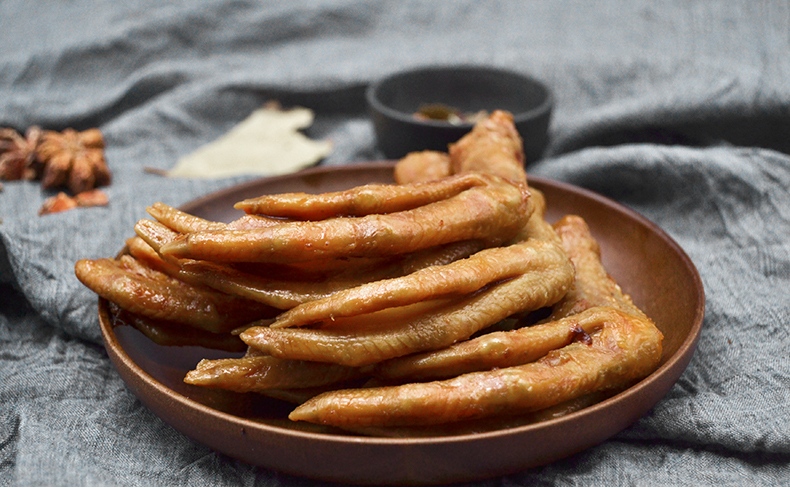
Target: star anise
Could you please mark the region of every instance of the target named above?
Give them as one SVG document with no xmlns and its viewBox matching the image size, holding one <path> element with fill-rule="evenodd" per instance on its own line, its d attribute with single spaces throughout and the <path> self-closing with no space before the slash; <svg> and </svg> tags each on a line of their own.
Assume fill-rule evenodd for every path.
<svg viewBox="0 0 790 488">
<path fill-rule="evenodd" d="M 42 132 L 40 128 L 34 126 L 29 128 L 23 136 L 13 128 L 0 128 L 0 180 L 15 180 L 24 179 L 31 180 L 37 178 L 36 159 L 36 148 L 41 138 Z"/>
<path fill-rule="evenodd" d="M 101 131 L 95 128 L 80 132 L 68 128 L 61 132 L 53 131 L 44 131 L 36 152 L 38 160 L 43 164 L 42 185 L 45 188 L 67 187 L 73 195 L 101 186 L 108 185 L 111 179 L 111 175 L 104 156 L 104 140 Z"/>
</svg>

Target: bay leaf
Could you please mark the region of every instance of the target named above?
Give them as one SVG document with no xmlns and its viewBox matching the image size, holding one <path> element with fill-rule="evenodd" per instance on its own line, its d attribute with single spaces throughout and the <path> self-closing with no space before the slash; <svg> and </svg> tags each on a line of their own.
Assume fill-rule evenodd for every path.
<svg viewBox="0 0 790 488">
<path fill-rule="evenodd" d="M 284 110 L 270 104 L 256 110 L 245 119 L 220 138 L 199 148 L 189 155 L 182 157 L 166 175 L 176 177 L 207 178 L 218 178 L 252 174 L 253 175 L 270 176 L 289 173 L 314 165 L 328 154 L 332 148 L 331 142 L 312 140 L 299 131 L 310 126 L 314 119 L 314 113 L 309 109 L 300 107 Z"/>
</svg>

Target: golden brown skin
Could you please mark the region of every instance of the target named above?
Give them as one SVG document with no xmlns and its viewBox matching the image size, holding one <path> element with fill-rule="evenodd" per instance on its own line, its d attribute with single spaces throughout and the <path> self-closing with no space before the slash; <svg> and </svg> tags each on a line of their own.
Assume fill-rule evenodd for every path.
<svg viewBox="0 0 790 488">
<path fill-rule="evenodd" d="M 178 233 L 184 233 L 211 230 L 234 229 L 239 230 L 271 227 L 286 222 L 287 220 L 255 215 L 246 215 L 227 224 L 220 222 L 216 222 L 203 219 L 160 202 L 158 202 L 147 208 L 148 213 L 158 221 L 168 228 Z"/>
<path fill-rule="evenodd" d="M 466 419 L 456 422 L 432 425 L 394 426 L 366 426 L 350 425 L 342 426 L 344 430 L 362 435 L 395 438 L 419 438 L 470 435 L 524 426 L 561 417 L 598 403 L 612 396 L 613 392 L 604 391 L 591 393 L 547 408 L 524 414 L 508 414 L 477 419 Z M 323 392 L 319 392 L 310 396 L 306 396 L 296 403 L 303 403 Z"/>
<path fill-rule="evenodd" d="M 388 387 L 341 390 L 322 394 L 297 407 L 290 415 L 290 419 L 342 427 L 347 425 L 372 426 L 425 425 L 446 423 L 511 413 L 525 413 L 540 410 L 593 392 L 621 387 L 650 374 L 659 363 L 661 355 L 661 332 L 648 320 L 611 308 L 603 308 L 599 310 L 603 324 L 600 331 L 591 335 L 591 344 L 576 342 L 550 353 L 538 361 L 519 366 L 466 374 L 447 380 Z"/>
<path fill-rule="evenodd" d="M 240 325 L 272 314 L 273 309 L 265 305 L 224 294 L 208 288 L 191 285 L 172 278 L 158 271 L 148 268 L 127 255 L 117 260 L 112 259 L 80 260 L 75 265 L 75 274 L 82 283 L 100 296 L 128 311 L 149 317 L 181 323 L 216 333 L 229 332 Z"/>
<path fill-rule="evenodd" d="M 131 254 L 146 262 L 151 266 L 177 279 L 194 285 L 205 286 L 231 295 L 265 304 L 280 310 L 284 310 L 305 302 L 322 298 L 336 291 L 354 286 L 356 282 L 347 283 L 341 280 L 316 282 L 283 280 L 276 277 L 245 272 L 223 263 L 174 258 L 158 253 L 161 246 L 177 237 L 178 233 L 158 222 L 147 220 L 139 220 L 135 227 L 138 237 L 126 241 Z"/>
<path fill-rule="evenodd" d="M 271 389 L 310 388 L 326 385 L 361 377 L 365 374 L 360 369 L 334 364 L 278 359 L 270 356 L 248 356 L 241 358 L 234 358 L 200 361 L 195 368 L 186 375 L 184 381 L 190 384 L 218 388 L 240 392 L 264 392 Z"/>
<path fill-rule="evenodd" d="M 513 122 L 513 118 L 510 113 L 498 110 L 493 112 L 489 117 L 476 124 L 471 132 L 449 147 L 452 170 L 454 174 L 469 172 L 481 172 L 502 177 L 517 182 L 526 182 L 527 178 L 524 168 L 524 157 L 522 141 Z"/>
<path fill-rule="evenodd" d="M 561 245 L 561 241 L 551 224 L 545 220 L 546 204 L 545 196 L 537 189 L 530 187 L 529 190 L 535 206 L 535 210 L 522 230 L 520 234 L 516 237 L 516 241 L 522 241 L 530 238 L 545 241 L 551 241 Z"/>
<path fill-rule="evenodd" d="M 214 222 L 198 217 L 162 203 L 158 202 L 146 208 L 146 211 L 158 221 L 174 231 L 179 233 L 183 233 L 204 230 L 217 230 L 226 228 L 226 224 L 219 222 Z"/>
<path fill-rule="evenodd" d="M 480 251 L 486 247 L 485 243 L 480 240 L 464 240 L 433 247 L 425 250 L 405 255 L 399 272 L 389 276 L 404 276 L 430 266 L 435 266 L 446 265 L 458 260 L 466 258 Z M 367 281 L 373 281 L 378 278 L 372 278 Z"/>
<path fill-rule="evenodd" d="M 235 208 L 243 210 L 249 214 L 256 214 L 300 220 L 321 220 L 334 217 L 392 213 L 411 209 L 449 198 L 467 189 L 488 184 L 487 180 L 477 174 L 470 173 L 448 177 L 431 183 L 424 182 L 401 185 L 385 184 L 371 184 L 358 186 L 348 190 L 320 194 L 290 193 L 263 196 L 236 203 Z"/>
<path fill-rule="evenodd" d="M 343 217 L 314 222 L 291 222 L 265 229 L 208 231 L 185 234 L 163 245 L 159 251 L 166 256 L 225 262 L 295 262 L 346 257 L 385 256 L 407 253 L 460 240 L 481 239 L 489 246 L 499 245 L 513 238 L 522 229 L 534 208 L 525 185 L 513 185 L 499 178 L 483 175 L 490 182 L 486 186 L 470 188 L 447 199 L 404 211 L 389 214 L 347 218 Z"/>
<path fill-rule="evenodd" d="M 417 352 L 445 347 L 457 341 L 467 339 L 473 334 L 517 312 L 536 309 L 553 304 L 565 294 L 573 279 L 573 272 L 566 272 L 568 263 L 548 253 L 541 253 L 532 262 L 533 269 L 509 280 L 494 284 L 478 292 L 455 299 L 435 310 L 426 310 L 416 314 L 397 315 L 398 309 L 391 309 L 396 316 L 388 322 L 373 314 L 355 315 L 353 330 L 344 324 L 344 319 L 336 319 L 330 327 L 321 329 L 252 327 L 240 335 L 248 345 L 277 357 L 340 363 L 355 366 L 361 366 Z"/>
<path fill-rule="evenodd" d="M 236 230 L 263 228 L 272 227 L 284 223 L 285 219 L 267 217 L 259 215 L 251 215 L 247 214 L 227 224 L 227 229 Z"/>
<path fill-rule="evenodd" d="M 194 275 L 200 282 L 214 289 L 233 295 L 269 305 L 281 310 L 285 310 L 303 303 L 323 298 L 337 291 L 347 288 L 350 284 L 339 281 L 311 282 L 278 280 L 243 272 L 229 266 L 206 261 L 184 260 L 180 267 L 184 272 Z"/>
<path fill-rule="evenodd" d="M 515 277 L 535 270 L 536 262 L 545 265 L 551 258 L 557 261 L 548 264 L 541 272 L 548 273 L 564 273 L 567 283 L 573 279 L 574 271 L 562 249 L 555 244 L 531 239 L 511 246 L 484 249 L 468 258 L 445 265 L 428 267 L 403 277 L 367 283 L 357 287 L 335 293 L 325 298 L 305 303 L 283 313 L 270 327 L 291 327 L 378 311 L 386 308 L 403 306 L 448 295 L 461 295 L 470 294 L 479 290 L 490 283 Z"/>
<path fill-rule="evenodd" d="M 375 375 L 390 380 L 421 381 L 449 378 L 471 372 L 522 365 L 539 359 L 553 350 L 566 346 L 584 333 L 591 334 L 599 330 L 602 325 L 599 309 L 590 309 L 562 319 L 507 331 L 491 332 L 469 340 L 456 343 L 447 348 L 385 361 L 378 366 Z"/>
<path fill-rule="evenodd" d="M 166 274 L 171 277 L 189 284 L 197 286 L 204 286 L 203 280 L 193 274 L 184 271 L 177 260 L 165 260 L 141 237 L 137 236 L 126 240 L 127 249 L 130 255 L 150 268 Z"/>
<path fill-rule="evenodd" d="M 402 276 L 431 265 L 445 264 L 464 257 L 483 246 L 479 242 L 465 241 L 428 249 L 392 260 L 375 260 L 364 262 L 346 260 L 334 269 L 328 269 L 328 263 L 322 263 L 320 268 L 311 272 L 290 267 L 263 273 L 258 269 L 247 272 L 241 270 L 246 263 L 241 263 L 237 266 L 230 266 L 226 264 L 186 259 L 164 258 L 156 252 L 163 242 L 168 242 L 177 236 L 176 232 L 155 221 L 140 220 L 135 228 L 140 236 L 127 240 L 127 246 L 132 255 L 145 262 L 151 267 L 187 283 L 206 286 L 228 294 L 256 301 L 283 310 L 308 302 L 325 298 L 334 293 L 367 283 L 371 280 L 384 279 Z"/>
<path fill-rule="evenodd" d="M 265 304 L 279 310 L 284 310 L 299 304 L 325 297 L 333 292 L 351 286 L 340 282 L 325 282 L 323 286 L 308 282 L 288 281 L 243 272 L 227 265 L 184 259 L 180 260 L 164 259 L 143 238 L 137 237 L 127 240 L 127 247 L 131 255 L 144 262 L 149 266 L 183 282 L 198 286 L 206 286 L 229 295 Z"/>
<path fill-rule="evenodd" d="M 552 350 L 568 344 L 578 332 L 578 326 L 589 334 L 594 323 L 585 311 L 595 306 L 609 306 L 637 316 L 644 316 L 606 272 L 601 261 L 600 248 L 583 219 L 577 216 L 566 216 L 555 224 L 559 237 L 554 234 L 554 239 L 559 239 L 575 267 L 574 285 L 562 299 L 555 305 L 551 315 L 540 324 L 507 332 L 492 332 L 467 341 L 455 344 L 447 348 L 390 360 L 380 365 L 376 374 L 384 378 L 417 381 L 448 378 L 469 372 L 517 365 L 536 360 Z M 539 235 L 549 230 L 536 221 L 542 220 L 540 204 L 530 220 Z"/>
<path fill-rule="evenodd" d="M 599 244 L 592 235 L 585 221 L 580 216 L 570 215 L 564 217 L 557 222 L 553 226 L 576 270 L 576 276 L 573 287 L 563 299 L 554 306 L 549 321 L 575 314 L 594 306 L 610 306 L 638 316 L 644 316 L 643 312 L 634 305 L 630 297 L 622 292 L 621 288 L 607 272 L 601 260 L 601 252 Z"/>
<path fill-rule="evenodd" d="M 257 263 L 241 262 L 233 265 L 208 261 L 203 262 L 214 267 L 220 267 L 224 268 L 223 274 L 231 274 L 236 272 L 253 274 L 264 280 L 296 281 L 307 281 L 320 282 L 330 278 L 347 279 L 354 273 L 348 270 L 362 268 L 363 273 L 370 273 L 372 269 L 392 264 L 387 259 L 379 258 L 341 258 L 334 260 L 310 261 L 295 263 Z M 161 247 L 183 235 L 164 224 L 160 222 L 146 219 L 142 219 L 135 224 L 135 232 L 164 260 L 175 265 L 184 267 L 189 263 L 194 264 L 200 262 L 195 260 L 181 259 L 166 255 L 160 254 Z M 244 223 L 240 223 L 244 218 L 227 225 L 239 223 L 247 229 L 271 227 L 270 225 L 248 226 Z M 263 283 L 262 287 L 265 291 L 268 287 Z M 266 218 L 250 215 L 251 218 Z M 282 278 L 288 276 L 288 280 Z"/>
<path fill-rule="evenodd" d="M 180 262 L 178 259 L 160 255 L 160 248 L 165 244 L 175 239 L 181 234 L 160 222 L 147 219 L 141 219 L 134 226 L 135 233 L 151 247 L 155 252 L 159 254 L 161 258 L 169 263 L 176 265 Z"/>
<path fill-rule="evenodd" d="M 396 184 L 407 184 L 437 180 L 450 176 L 452 172 L 451 162 L 448 154 L 443 152 L 427 151 L 413 152 L 408 154 L 396 163 L 393 174 Z"/>
<path fill-rule="evenodd" d="M 175 322 L 171 322 L 148 317 L 125 310 L 112 302 L 108 302 L 108 306 L 113 322 L 113 326 L 126 325 L 134 327 L 155 343 L 164 346 L 196 346 L 237 353 L 245 351 L 247 347 L 238 337 L 228 333 L 213 333 L 200 329 Z"/>
</svg>

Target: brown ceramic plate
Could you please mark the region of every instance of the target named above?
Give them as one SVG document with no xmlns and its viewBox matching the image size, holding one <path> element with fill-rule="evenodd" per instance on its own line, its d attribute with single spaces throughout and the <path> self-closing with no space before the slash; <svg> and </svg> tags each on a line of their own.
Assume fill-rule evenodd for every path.
<svg viewBox="0 0 790 488">
<path fill-rule="evenodd" d="M 157 345 L 129 326 L 112 327 L 107 303 L 100 299 L 99 308 L 101 327 L 107 351 L 126 384 L 153 412 L 184 434 L 222 453 L 253 464 L 299 476 L 351 484 L 427 484 L 469 481 L 507 474 L 550 463 L 600 443 L 635 422 L 663 398 L 688 365 L 698 339 L 704 312 L 704 292 L 697 270 L 682 249 L 657 226 L 615 202 L 576 187 L 532 176 L 529 182 L 547 195 L 549 222 L 571 212 L 584 217 L 600 243 L 605 265 L 622 287 L 655 322 L 665 336 L 663 361 L 658 370 L 635 386 L 600 403 L 561 418 L 524 426 L 473 434 L 420 438 L 383 438 L 331 433 L 285 420 L 291 405 L 254 395 L 233 394 L 186 385 L 181 379 L 202 358 L 228 357 L 228 353 L 196 347 L 166 347 Z M 317 192 L 333 191 L 367 183 L 392 181 L 390 162 L 319 168 L 295 174 L 254 181 L 221 191 L 187 204 L 182 209 L 208 219 L 228 221 L 241 215 L 232 206 L 238 200 L 264 194 L 294 191 Z"/>
</svg>

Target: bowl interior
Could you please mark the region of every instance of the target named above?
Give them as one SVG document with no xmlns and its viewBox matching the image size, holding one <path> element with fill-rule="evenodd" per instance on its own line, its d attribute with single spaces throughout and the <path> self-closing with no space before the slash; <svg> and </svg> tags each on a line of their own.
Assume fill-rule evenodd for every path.
<svg viewBox="0 0 790 488">
<path fill-rule="evenodd" d="M 546 86 L 534 79 L 514 72 L 489 68 L 467 67 L 437 67 L 416 70 L 397 74 L 383 80 L 371 88 L 369 99 L 375 107 L 393 117 L 417 121 L 413 116 L 424 104 L 443 104 L 464 112 L 491 111 L 497 109 L 509 110 L 517 121 L 533 116 L 538 113 L 545 111 L 551 99 L 551 95 Z M 427 125 L 451 125 L 442 121 L 426 121 Z"/>
</svg>

